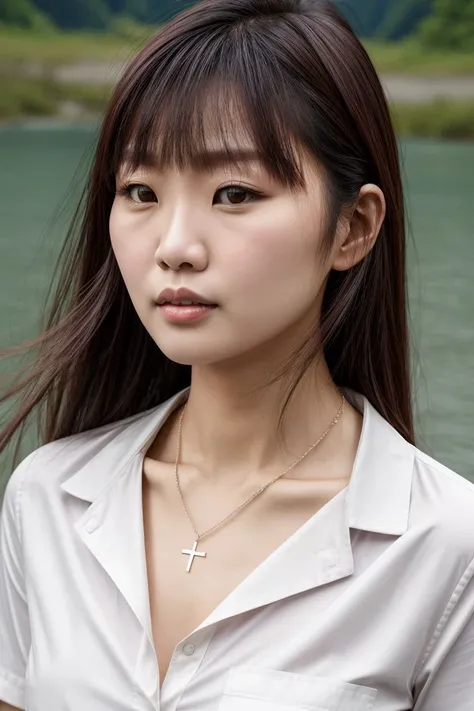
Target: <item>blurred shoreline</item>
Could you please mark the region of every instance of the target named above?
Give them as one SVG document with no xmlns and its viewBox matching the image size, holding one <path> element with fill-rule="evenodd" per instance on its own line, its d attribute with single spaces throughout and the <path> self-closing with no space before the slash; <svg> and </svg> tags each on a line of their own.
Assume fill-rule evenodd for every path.
<svg viewBox="0 0 474 711">
<path fill-rule="evenodd" d="M 474 100 L 474 76 L 423 76 L 398 73 L 381 73 L 381 80 L 387 95 L 391 101 L 406 103 L 427 103 L 439 98 L 454 100 Z M 12 63 L 10 68 L 6 62 L 0 62 L 0 70 L 2 74 L 12 71 L 19 76 L 33 79 L 41 79 L 46 77 L 61 83 L 86 84 L 97 86 L 111 87 L 117 82 L 124 69 L 127 62 L 113 62 L 101 60 L 85 60 L 49 68 L 48 66 L 40 62 L 28 61 L 19 66 L 18 62 Z"/>
<path fill-rule="evenodd" d="M 4 63 L 0 63 L 0 126 L 12 125 L 87 124 L 96 123 L 100 121 L 112 91 L 124 67 L 124 62 L 96 61 L 79 62 L 51 67 L 31 62 L 20 67 L 16 66 L 14 72 L 6 72 Z M 395 127 L 400 137 L 431 138 L 443 140 L 474 141 L 474 76 L 428 77 L 398 74 L 381 74 L 381 80 L 390 105 Z"/>
</svg>

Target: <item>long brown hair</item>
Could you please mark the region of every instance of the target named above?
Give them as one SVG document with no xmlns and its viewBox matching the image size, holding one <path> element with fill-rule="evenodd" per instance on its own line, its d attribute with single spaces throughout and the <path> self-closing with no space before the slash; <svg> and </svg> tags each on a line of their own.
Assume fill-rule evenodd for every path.
<svg viewBox="0 0 474 711">
<path fill-rule="evenodd" d="M 368 257 L 347 272 L 330 272 L 325 293 L 322 316 L 323 351 L 335 382 L 365 395 L 376 408 L 409 442 L 414 440 L 412 415 L 406 305 L 404 208 L 397 145 L 383 89 L 367 53 L 337 9 L 327 0 L 205 0 L 175 17 L 149 43 L 132 62 L 118 84 L 103 121 L 90 179 L 61 256 L 61 272 L 44 334 L 18 349 L 33 353 L 36 360 L 23 370 L 3 399 L 20 397 L 18 409 L 0 435 L 0 451 L 34 412 L 39 414 L 41 441 L 46 442 L 107 424 L 159 404 L 190 383 L 190 367 L 171 362 L 157 347 L 136 315 L 114 259 L 109 237 L 109 217 L 115 193 L 115 174 L 125 157 L 132 165 L 144 164 L 157 149 L 159 164 L 179 166 L 206 161 L 204 125 L 212 118 L 226 145 L 229 125 L 246 125 L 268 171 L 291 188 L 303 184 L 295 145 L 308 149 L 323 168 L 328 189 L 329 217 L 328 239 L 332 239 L 341 209 L 355 199 L 363 183 L 376 183 L 386 196 L 387 212 L 379 237 Z M 299 354 L 298 379 L 322 349 L 314 333 Z"/>
</svg>

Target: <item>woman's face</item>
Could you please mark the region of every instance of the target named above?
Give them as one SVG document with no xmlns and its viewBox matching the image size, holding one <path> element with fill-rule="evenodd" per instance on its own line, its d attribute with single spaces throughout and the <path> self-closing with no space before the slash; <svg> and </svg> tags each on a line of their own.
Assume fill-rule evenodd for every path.
<svg viewBox="0 0 474 711">
<path fill-rule="evenodd" d="M 117 191 L 110 218 L 110 231 L 112 246 L 126 286 L 139 318 L 162 352 L 175 362 L 193 365 L 207 365 L 233 361 L 260 352 L 274 356 L 298 345 L 317 324 L 324 283 L 331 264 L 320 256 L 326 218 L 324 188 L 321 175 L 309 159 L 305 166 L 306 187 L 291 190 L 269 176 L 255 156 L 248 156 L 238 168 L 223 164 L 217 151 L 213 169 L 205 172 L 190 170 L 161 170 L 149 167 L 130 172 L 123 168 L 117 178 Z M 173 296 L 175 301 L 206 301 L 204 306 L 169 304 Z M 248 145 L 243 141 L 235 147 L 248 152 Z M 196 296 L 179 293 L 178 289 L 190 289 Z"/>
</svg>

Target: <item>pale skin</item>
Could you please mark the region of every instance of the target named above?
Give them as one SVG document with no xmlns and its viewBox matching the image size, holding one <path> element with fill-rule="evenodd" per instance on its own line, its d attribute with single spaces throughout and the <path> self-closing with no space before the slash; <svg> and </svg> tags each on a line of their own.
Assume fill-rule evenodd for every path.
<svg viewBox="0 0 474 711">
<path fill-rule="evenodd" d="M 318 167 L 309 156 L 305 162 L 306 188 L 293 191 L 270 178 L 256 160 L 237 168 L 218 164 L 212 172 L 141 169 L 130 175 L 124 169 L 117 180 L 147 186 L 131 189 L 131 199 L 117 194 L 110 218 L 111 243 L 124 280 L 137 313 L 159 348 L 173 361 L 192 365 L 191 391 L 183 423 L 180 480 L 186 503 L 199 533 L 225 517 L 260 486 L 282 472 L 310 446 L 328 426 L 342 402 L 323 358 L 316 362 L 297 389 L 283 423 L 283 436 L 278 432 L 277 421 L 282 395 L 282 383 L 261 386 L 317 325 L 325 282 L 331 269 L 348 270 L 367 255 L 375 243 L 386 212 L 382 190 L 372 184 L 363 185 L 357 200 L 342 213 L 330 253 L 323 259 L 320 249 L 325 222 L 325 187 Z M 343 417 L 327 438 L 300 464 L 224 526 L 198 544 L 208 557 L 195 559 L 191 573 L 186 573 L 187 557 L 181 554 L 182 548 L 191 548 L 195 538 L 177 493 L 174 478 L 179 410 L 172 415 L 148 450 L 143 467 L 143 512 L 153 635 L 162 685 L 176 645 L 186 637 L 272 552 L 348 484 L 361 432 L 361 416 L 347 403 Z M 203 320 L 193 324 L 169 324 L 154 302 L 163 288 L 189 287 L 219 306 Z M 0 711 L 12 711 L 13 707 L 0 702 Z M 264 196 L 250 201 L 251 191 Z M 238 187 L 241 192 L 229 192 L 229 185 Z"/>
<path fill-rule="evenodd" d="M 122 275 L 139 317 L 161 350 L 172 360 L 192 365 L 192 387 L 183 424 L 180 479 L 184 496 L 198 532 L 207 530 L 304 452 L 326 428 L 340 406 L 341 396 L 331 379 L 324 359 L 315 364 L 298 388 L 284 421 L 284 439 L 277 433 L 277 417 L 282 395 L 281 384 L 259 387 L 269 374 L 277 371 L 286 358 L 317 325 L 325 281 L 330 269 L 347 270 L 365 257 L 376 241 L 385 213 L 384 195 L 376 185 L 364 185 L 356 202 L 341 216 L 332 249 L 324 260 L 319 249 L 325 224 L 325 187 L 318 166 L 308 157 L 305 163 L 306 189 L 293 191 L 271 178 L 258 161 L 245 162 L 237 168 L 217 163 L 212 172 L 147 169 L 119 175 L 117 180 L 145 186 L 131 188 L 130 199 L 116 197 L 109 224 L 112 244 Z M 187 558 L 180 554 L 183 548 L 191 548 L 195 537 L 177 494 L 174 478 L 178 412 L 171 417 L 150 448 L 144 461 L 143 500 L 152 625 L 162 683 L 176 645 L 193 631 L 237 585 L 348 482 L 360 434 L 362 417 L 348 405 L 340 423 L 311 455 L 224 526 L 198 544 L 208 557 L 195 559 L 191 574 L 186 573 Z M 168 324 L 153 301 L 163 288 L 189 287 L 219 306 L 205 320 L 194 325 Z M 243 138 L 235 148 L 250 148 Z M 263 196 L 251 199 L 252 190 Z M 234 184 L 241 192 L 227 189 Z"/>
</svg>

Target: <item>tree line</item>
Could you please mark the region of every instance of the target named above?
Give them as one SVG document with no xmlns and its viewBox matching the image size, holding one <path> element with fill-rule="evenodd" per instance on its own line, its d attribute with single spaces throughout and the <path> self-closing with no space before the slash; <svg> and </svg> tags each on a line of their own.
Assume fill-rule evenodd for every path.
<svg viewBox="0 0 474 711">
<path fill-rule="evenodd" d="M 395 41 L 416 35 L 426 46 L 454 49 L 474 49 L 474 0 L 334 0 L 361 37 Z M 193 2 L 193 0 L 66 0 L 0 0 L 0 25 L 10 25 L 40 30 L 57 28 L 67 30 L 85 29 L 103 31 L 109 30 L 119 18 L 137 23 L 158 24 L 164 22 Z"/>
<path fill-rule="evenodd" d="M 367 38 L 395 41 L 408 37 L 418 37 L 426 46 L 457 50 L 474 50 L 474 0 L 334 0 L 344 13 L 360 36 Z"/>
</svg>

